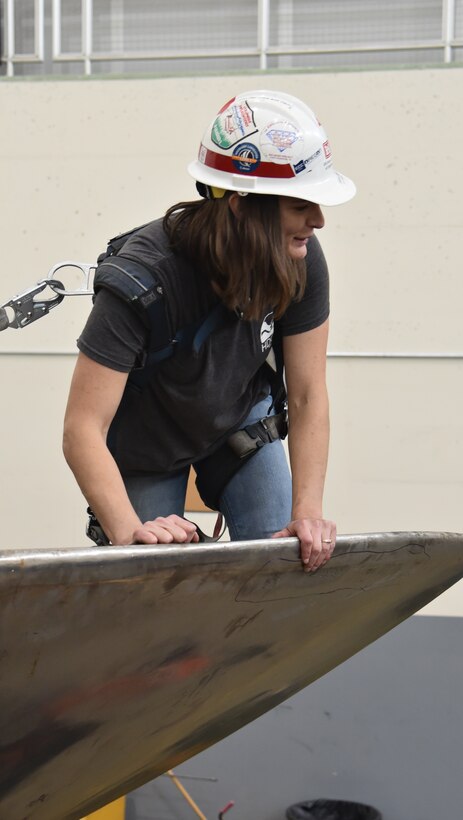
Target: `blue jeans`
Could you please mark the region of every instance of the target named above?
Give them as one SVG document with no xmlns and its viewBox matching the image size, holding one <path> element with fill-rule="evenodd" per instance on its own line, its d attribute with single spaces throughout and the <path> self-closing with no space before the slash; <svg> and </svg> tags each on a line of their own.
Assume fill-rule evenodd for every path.
<svg viewBox="0 0 463 820">
<path fill-rule="evenodd" d="M 268 537 L 288 524 L 291 517 L 291 478 L 282 441 L 278 440 L 263 447 L 243 465 L 225 487 L 220 500 L 220 510 L 225 517 L 231 540 L 246 540 Z M 185 468 L 167 476 L 145 476 L 128 477 L 124 479 L 128 495 L 142 522 L 161 516 L 176 514 L 183 517 L 189 468 Z M 267 415 L 271 404 L 271 396 L 256 404 L 242 426 L 254 423 Z"/>
</svg>

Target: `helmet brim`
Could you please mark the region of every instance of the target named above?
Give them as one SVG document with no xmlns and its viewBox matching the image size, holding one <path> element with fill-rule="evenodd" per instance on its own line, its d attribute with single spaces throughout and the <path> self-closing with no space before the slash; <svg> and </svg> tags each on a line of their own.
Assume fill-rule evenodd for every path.
<svg viewBox="0 0 463 820">
<path fill-rule="evenodd" d="M 285 180 L 278 180 L 238 174 L 230 174 L 215 169 L 211 169 L 196 160 L 190 163 L 187 169 L 189 174 L 197 181 L 212 186 L 216 186 L 230 191 L 292 197 L 316 203 L 322 206 L 334 206 L 343 204 L 351 200 L 355 196 L 356 187 L 352 180 L 333 169 L 327 178 L 321 181 L 310 181 L 305 174 L 302 178 L 295 177 Z"/>
</svg>

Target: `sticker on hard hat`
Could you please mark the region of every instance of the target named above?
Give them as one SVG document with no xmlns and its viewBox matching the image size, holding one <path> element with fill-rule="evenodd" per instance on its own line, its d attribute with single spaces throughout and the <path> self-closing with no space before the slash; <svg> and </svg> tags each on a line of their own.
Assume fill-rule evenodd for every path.
<svg viewBox="0 0 463 820">
<path fill-rule="evenodd" d="M 283 179 L 294 178 L 295 173 L 290 163 L 286 162 L 267 162 L 261 158 L 258 149 L 253 144 L 243 143 L 232 154 L 226 155 L 212 150 L 201 144 L 198 156 L 200 163 L 208 168 L 227 173 L 236 174 L 240 169 L 243 175 L 255 176 L 272 179 Z M 224 181 L 215 177 L 214 182 L 226 188 Z M 237 167 L 238 163 L 244 166 L 243 170 Z M 241 153 L 243 146 L 245 151 Z"/>
<path fill-rule="evenodd" d="M 320 148 L 306 159 L 301 160 L 294 166 L 294 170 L 296 174 L 298 174 L 306 170 L 310 173 L 312 169 L 307 167 L 310 165 L 319 157 L 320 157 L 322 149 Z"/>
<path fill-rule="evenodd" d="M 272 161 L 281 162 L 293 158 L 293 148 L 302 138 L 301 132 L 289 123 L 285 122 L 271 123 L 263 132 L 260 143 L 261 150 L 264 157 Z"/>
<path fill-rule="evenodd" d="M 229 105 L 219 113 L 212 126 L 211 135 L 212 142 L 221 148 L 226 149 L 235 145 L 245 138 L 257 132 L 257 130 L 254 120 L 253 112 L 247 102 Z"/>
<path fill-rule="evenodd" d="M 254 173 L 259 166 L 261 157 L 259 151 L 256 146 L 251 143 L 241 143 L 234 151 L 232 157 L 233 165 L 239 173 Z"/>
</svg>

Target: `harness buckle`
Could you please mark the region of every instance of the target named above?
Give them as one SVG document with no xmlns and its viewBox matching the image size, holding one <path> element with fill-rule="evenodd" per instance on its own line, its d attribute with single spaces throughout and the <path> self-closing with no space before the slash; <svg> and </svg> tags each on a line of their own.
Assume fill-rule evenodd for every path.
<svg viewBox="0 0 463 820">
<path fill-rule="evenodd" d="M 87 508 L 88 519 L 86 529 L 86 536 L 98 546 L 109 546 L 110 543 L 99 522 L 90 507 Z"/>
<path fill-rule="evenodd" d="M 264 446 L 286 436 L 287 430 L 286 415 L 282 414 L 264 417 L 257 422 L 233 433 L 229 438 L 227 442 L 235 454 L 241 459 L 245 459 L 254 452 Z"/>
</svg>

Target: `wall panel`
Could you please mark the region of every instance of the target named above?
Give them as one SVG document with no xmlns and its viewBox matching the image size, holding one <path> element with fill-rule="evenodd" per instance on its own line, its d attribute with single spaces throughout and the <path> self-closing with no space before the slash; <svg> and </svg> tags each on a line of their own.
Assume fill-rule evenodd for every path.
<svg viewBox="0 0 463 820">
<path fill-rule="evenodd" d="M 247 88 L 265 86 L 300 95 L 312 105 L 329 133 L 337 166 L 356 180 L 359 195 L 347 206 L 326 210 L 327 225 L 320 236 L 330 264 L 332 281 L 331 352 L 370 352 L 462 354 L 461 319 L 463 280 L 461 273 L 461 234 L 463 226 L 463 162 L 461 153 L 463 69 L 324 74 L 237 75 L 220 77 L 37 82 L 0 81 L 0 172 L 7 195 L 1 199 L 2 253 L 0 303 L 45 275 L 53 263 L 65 259 L 94 260 L 110 236 L 161 214 L 172 202 L 194 196 L 194 186 L 184 168 L 195 154 L 205 124 L 228 97 Z M 329 366 L 333 431 L 326 513 L 337 519 L 342 532 L 388 529 L 461 530 L 462 394 L 460 359 L 332 359 Z M 1 546 L 74 546 L 82 543 L 84 505 L 60 454 L 61 421 L 73 362 L 75 340 L 90 308 L 89 298 L 68 299 L 48 317 L 23 331 L 7 331 L 0 335 L 0 369 L 2 388 L 2 529 Z"/>
</svg>

